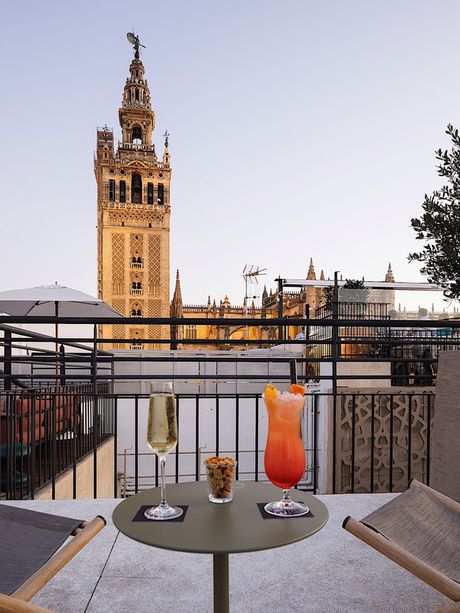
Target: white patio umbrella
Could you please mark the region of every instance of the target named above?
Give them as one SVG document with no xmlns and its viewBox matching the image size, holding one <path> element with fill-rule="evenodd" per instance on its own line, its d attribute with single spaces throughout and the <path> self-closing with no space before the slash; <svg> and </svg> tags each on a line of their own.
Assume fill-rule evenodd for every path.
<svg viewBox="0 0 460 613">
<path fill-rule="evenodd" d="M 55 284 L 51 285 L 0 292 L 0 311 L 14 316 L 40 316 L 85 317 L 121 317 L 121 315 L 103 301 L 80 291 L 64 286 Z"/>
<path fill-rule="evenodd" d="M 103 301 L 80 291 L 57 284 L 0 292 L 0 312 L 15 316 L 29 316 L 105 317 L 118 318 L 122 316 Z M 58 343 L 58 324 L 55 324 L 56 354 Z"/>
</svg>

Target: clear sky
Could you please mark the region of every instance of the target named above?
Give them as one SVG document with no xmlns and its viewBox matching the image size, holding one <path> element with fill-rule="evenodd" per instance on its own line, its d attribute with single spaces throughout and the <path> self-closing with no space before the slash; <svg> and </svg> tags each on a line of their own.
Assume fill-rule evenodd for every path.
<svg viewBox="0 0 460 613">
<path fill-rule="evenodd" d="M 297 0 L 169 1 L 30 1 L 1 3 L 1 145 L 0 149 L 2 244 L 0 290 L 59 282 L 96 295 L 96 189 L 92 161 L 97 125 L 113 126 L 119 138 L 118 111 L 132 53 L 125 34 L 133 28 L 147 47 L 142 56 L 156 114 L 155 144 L 161 154 L 163 132 L 168 129 L 173 166 L 171 252 L 171 277 L 180 268 L 184 302 L 194 304 L 205 303 L 209 294 L 218 301 L 227 293 L 233 304 L 241 304 L 244 293 L 242 270 L 246 262 L 268 268 L 267 284 L 278 275 L 304 278 L 312 256 L 318 275 L 322 267 L 328 277 L 339 269 L 345 278 L 383 279 L 390 260 L 397 280 L 419 280 L 418 263 L 407 264 L 407 254 L 418 247 L 409 219 L 420 214 L 424 194 L 441 184 L 435 169 L 434 149 L 450 146 L 444 129 L 449 121 L 460 127 L 460 35 L 460 3 L 456 0 L 323 1 Z"/>
</svg>

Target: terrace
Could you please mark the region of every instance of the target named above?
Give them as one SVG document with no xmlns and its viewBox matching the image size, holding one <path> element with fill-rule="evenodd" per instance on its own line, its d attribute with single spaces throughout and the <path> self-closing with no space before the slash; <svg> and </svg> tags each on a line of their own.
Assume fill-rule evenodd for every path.
<svg viewBox="0 0 460 613">
<path fill-rule="evenodd" d="M 245 326 L 276 326 L 279 341 L 257 351 L 199 351 L 199 339 L 187 339 L 198 351 L 170 351 L 171 338 L 154 340 L 166 346 L 166 351 L 104 350 L 111 340 L 97 337 L 97 321 L 91 321 L 95 334 L 59 338 L 28 332 L 13 326 L 30 322 L 6 316 L 0 320 L 3 332 L 2 449 L 0 456 L 1 496 L 7 503 L 58 514 L 89 519 L 100 513 L 109 520 L 108 525 L 33 601 L 61 612 L 142 611 L 156 609 L 212 611 L 212 557 L 154 549 L 124 537 L 111 523 L 111 513 L 121 498 L 158 484 L 158 464 L 144 443 L 149 380 L 174 380 L 179 420 L 179 446 L 168 458 L 167 479 L 169 483 L 203 479 L 202 462 L 207 455 L 232 453 L 238 460 L 239 480 L 266 481 L 263 465 L 266 423 L 260 391 L 268 379 L 283 388 L 294 378 L 308 387 L 303 432 L 309 467 L 298 488 L 316 493 L 329 509 L 329 522 L 320 532 L 304 541 L 274 550 L 234 555 L 230 559 L 231 610 L 247 612 L 276 609 L 295 611 L 435 611 L 448 604 L 447 599 L 341 529 L 345 516 L 363 517 L 405 488 L 413 476 L 429 484 L 430 437 L 434 406 L 434 387 L 416 376 L 410 383 L 401 365 L 431 366 L 435 377 L 438 351 L 458 349 L 458 321 L 429 321 L 430 335 L 425 322 L 366 319 L 364 332 L 362 319 L 241 320 Z M 306 330 L 323 326 L 334 333 L 291 341 L 286 327 Z M 143 319 L 145 325 L 182 326 L 181 320 Z M 58 318 L 60 324 L 84 323 L 70 318 Z M 208 325 L 208 320 L 186 320 L 193 325 Z M 381 331 L 398 328 L 398 334 L 382 336 Z M 393 353 L 387 349 L 396 344 L 406 350 Z M 56 317 L 33 323 L 55 324 Z M 149 339 L 134 339 L 147 348 Z M 53 350 L 58 339 L 60 352 Z M 116 321 L 128 325 L 131 319 Z"/>
</svg>

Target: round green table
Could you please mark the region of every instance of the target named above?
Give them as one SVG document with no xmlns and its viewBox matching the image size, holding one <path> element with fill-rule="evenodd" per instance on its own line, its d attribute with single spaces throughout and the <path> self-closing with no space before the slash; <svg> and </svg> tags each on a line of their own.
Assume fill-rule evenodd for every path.
<svg viewBox="0 0 460 613">
<path fill-rule="evenodd" d="M 229 613 L 229 554 L 257 551 L 284 546 L 309 537 L 321 529 L 328 521 L 328 511 L 324 504 L 310 493 L 292 490 L 293 498 L 305 502 L 309 507 L 313 516 L 293 518 L 263 518 L 257 505 L 281 498 L 282 491 L 271 484 L 241 481 L 234 483 L 234 498 L 230 504 L 213 504 L 208 501 L 206 482 L 190 482 L 167 486 L 166 491 L 168 502 L 175 505 L 188 505 L 184 521 L 158 521 L 132 522 L 142 505 L 157 505 L 160 501 L 160 488 L 147 490 L 126 499 L 117 506 L 113 513 L 114 524 L 122 533 L 135 540 L 155 547 L 183 552 L 213 554 L 213 588 L 215 613 Z"/>
</svg>

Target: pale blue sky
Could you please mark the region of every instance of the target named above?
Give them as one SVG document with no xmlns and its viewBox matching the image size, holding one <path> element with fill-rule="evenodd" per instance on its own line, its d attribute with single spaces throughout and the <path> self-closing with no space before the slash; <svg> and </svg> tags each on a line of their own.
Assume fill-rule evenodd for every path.
<svg viewBox="0 0 460 613">
<path fill-rule="evenodd" d="M 57 282 L 96 294 L 96 190 L 92 161 L 97 125 L 114 126 L 118 138 L 118 109 L 132 54 L 124 33 L 134 27 L 148 47 L 143 55 L 157 122 L 154 141 L 161 152 L 163 130 L 169 129 L 173 171 L 172 198 L 171 274 L 180 267 L 184 302 L 205 303 L 209 294 L 218 301 L 227 292 L 232 302 L 240 304 L 245 291 L 241 271 L 247 262 L 268 268 L 267 282 L 279 275 L 304 278 L 310 256 L 327 277 L 337 268 L 348 278 L 382 279 L 391 259 L 397 280 L 419 280 L 418 264 L 407 264 L 407 253 L 417 247 L 409 218 L 419 215 L 424 193 L 440 185 L 435 170 L 434 150 L 449 144 L 444 132 L 448 121 L 460 126 L 459 41 L 460 3 L 455 0 L 325 1 L 213 1 L 62 2 L 30 1 L 2 4 L 1 85 L 2 259 L 0 290 Z"/>
</svg>

